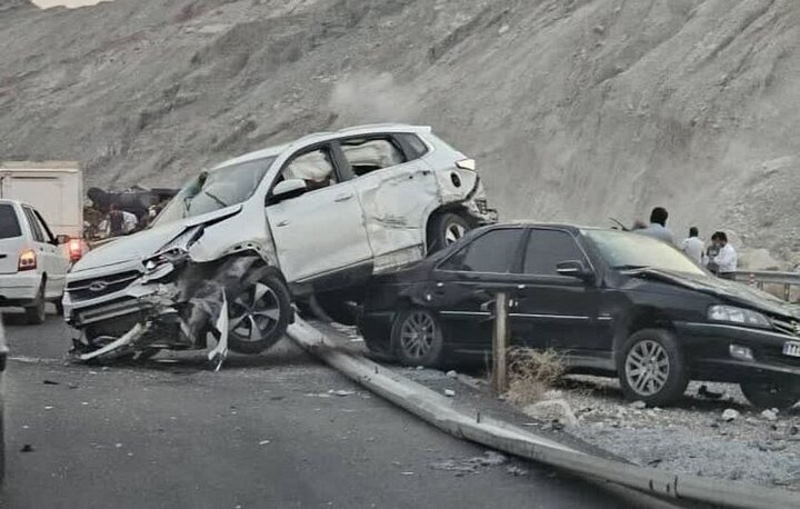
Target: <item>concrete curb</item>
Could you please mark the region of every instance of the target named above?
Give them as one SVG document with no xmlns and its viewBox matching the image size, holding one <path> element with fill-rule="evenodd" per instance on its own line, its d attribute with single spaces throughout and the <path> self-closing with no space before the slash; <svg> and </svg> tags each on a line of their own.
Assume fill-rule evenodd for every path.
<svg viewBox="0 0 800 509">
<path fill-rule="evenodd" d="M 538 462 L 554 466 L 602 482 L 615 484 L 634 489 L 642 493 L 670 499 L 702 502 L 730 507 L 773 509 L 779 507 L 800 507 L 800 500 L 792 493 L 763 488 L 758 486 L 686 475 L 680 475 L 654 469 L 649 469 L 589 455 L 507 423 L 483 416 L 479 412 L 469 415 L 454 408 L 451 400 L 417 383 L 398 375 L 363 357 L 344 352 L 315 328 L 298 318 L 295 324 L 290 327 L 286 334 L 298 344 L 357 383 L 451 435 Z"/>
</svg>

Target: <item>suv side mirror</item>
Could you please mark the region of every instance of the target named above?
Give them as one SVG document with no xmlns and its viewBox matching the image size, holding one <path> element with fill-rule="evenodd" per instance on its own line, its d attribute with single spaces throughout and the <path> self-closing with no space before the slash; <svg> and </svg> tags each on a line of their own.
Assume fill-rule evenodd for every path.
<svg viewBox="0 0 800 509">
<path fill-rule="evenodd" d="M 271 194 L 272 198 L 279 200 L 287 198 L 293 195 L 298 195 L 307 189 L 307 183 L 302 179 L 286 179 L 275 185 Z"/>
<path fill-rule="evenodd" d="M 586 267 L 582 261 L 578 260 L 570 260 L 568 261 L 561 262 L 556 265 L 557 273 L 562 276 L 573 277 L 586 281 L 591 281 L 594 277 L 594 273 Z"/>
<path fill-rule="evenodd" d="M 67 244 L 70 240 L 70 235 L 60 234 L 56 236 L 56 241 L 57 245 Z"/>
</svg>

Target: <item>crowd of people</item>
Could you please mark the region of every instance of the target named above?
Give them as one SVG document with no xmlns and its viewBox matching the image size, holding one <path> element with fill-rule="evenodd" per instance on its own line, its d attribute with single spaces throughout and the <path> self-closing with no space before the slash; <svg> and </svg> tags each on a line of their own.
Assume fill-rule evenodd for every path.
<svg viewBox="0 0 800 509">
<path fill-rule="evenodd" d="M 724 279 L 734 279 L 737 270 L 738 256 L 734 247 L 729 241 L 727 235 L 724 231 L 717 231 L 712 235 L 708 246 L 700 236 L 698 227 L 694 226 L 690 228 L 688 237 L 678 244 L 673 234 L 667 226 L 667 222 L 669 215 L 666 209 L 662 207 L 657 207 L 652 210 L 649 224 L 636 223 L 633 229 L 636 233 L 649 236 L 670 244 L 681 250 L 691 259 L 700 266 L 706 267 L 711 272 Z"/>
</svg>

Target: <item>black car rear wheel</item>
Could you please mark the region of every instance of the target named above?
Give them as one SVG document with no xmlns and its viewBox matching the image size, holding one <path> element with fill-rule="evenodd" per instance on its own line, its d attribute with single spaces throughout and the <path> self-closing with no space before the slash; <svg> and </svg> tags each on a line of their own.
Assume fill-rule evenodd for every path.
<svg viewBox="0 0 800 509">
<path fill-rule="evenodd" d="M 430 311 L 423 309 L 413 308 L 399 313 L 392 330 L 392 343 L 395 354 L 401 363 L 408 366 L 419 366 L 434 367 L 440 363 L 443 349 L 443 335 L 441 326 L 436 315 Z"/>
<path fill-rule="evenodd" d="M 625 344 L 618 369 L 621 386 L 627 398 L 642 401 L 651 406 L 666 405 L 675 401 L 684 393 L 689 380 L 685 361 L 678 343 L 674 336 L 668 331 L 659 329 L 644 329 L 632 334 Z"/>
<path fill-rule="evenodd" d="M 33 305 L 25 308 L 26 320 L 29 325 L 36 325 L 43 324 L 46 319 L 46 315 L 45 284 L 44 280 L 40 283 L 40 287 Z"/>
<path fill-rule="evenodd" d="M 745 397 L 755 406 L 762 409 L 769 409 L 774 408 L 781 410 L 790 408 L 800 401 L 800 385 L 796 382 L 792 380 L 783 380 L 785 381 L 763 382 L 744 382 L 739 385 Z"/>
</svg>

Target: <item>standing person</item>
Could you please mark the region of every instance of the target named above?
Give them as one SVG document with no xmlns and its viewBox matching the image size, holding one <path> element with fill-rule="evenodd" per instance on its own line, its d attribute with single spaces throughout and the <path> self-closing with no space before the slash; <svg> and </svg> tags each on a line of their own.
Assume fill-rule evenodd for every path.
<svg viewBox="0 0 800 509">
<path fill-rule="evenodd" d="M 705 259 L 704 250 L 705 244 L 699 237 L 699 228 L 692 226 L 689 231 L 689 237 L 682 242 L 681 249 L 687 256 L 700 266 L 705 265 Z"/>
<path fill-rule="evenodd" d="M 728 243 L 727 235 L 723 231 L 719 231 L 714 234 L 716 240 L 714 241 L 718 249 L 718 253 L 709 260 L 709 264 L 714 264 L 717 269 L 717 274 L 720 278 L 734 280 L 738 262 L 738 256 L 734 247 Z"/>
<path fill-rule="evenodd" d="M 125 232 L 125 219 L 122 211 L 118 209 L 117 204 L 112 204 L 107 218 L 108 235 L 112 237 L 123 235 Z"/>
<path fill-rule="evenodd" d="M 668 213 L 666 209 L 662 207 L 657 207 L 652 210 L 650 218 L 650 224 L 645 228 L 640 230 L 636 230 L 636 233 L 649 236 L 663 241 L 671 245 L 675 245 L 673 233 L 665 226 L 668 218 Z"/>
<path fill-rule="evenodd" d="M 125 234 L 129 234 L 136 230 L 138 226 L 139 222 L 137 216 L 130 212 L 122 210 L 123 220 L 123 230 Z"/>
</svg>

